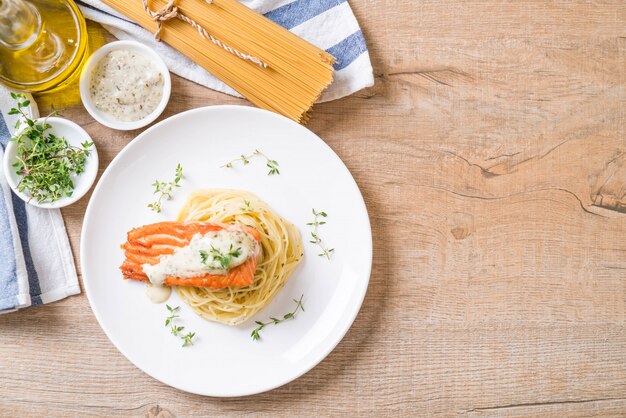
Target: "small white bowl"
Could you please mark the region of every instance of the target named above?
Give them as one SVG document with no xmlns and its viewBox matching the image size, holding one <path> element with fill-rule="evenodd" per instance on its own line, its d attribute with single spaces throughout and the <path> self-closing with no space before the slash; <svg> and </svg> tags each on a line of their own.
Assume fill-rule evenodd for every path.
<svg viewBox="0 0 626 418">
<path fill-rule="evenodd" d="M 5 150 L 3 165 L 6 178 L 9 185 L 16 195 L 29 204 L 35 206 L 48 209 L 65 207 L 75 202 L 85 195 L 94 183 L 97 175 L 99 162 L 98 155 L 95 144 L 89 149 L 90 153 L 86 160 L 84 172 L 77 176 L 72 174 L 72 178 L 75 187 L 71 197 L 64 197 L 51 203 L 39 203 L 29 195 L 17 190 L 17 186 L 22 176 L 17 173 L 12 165 L 16 160 L 17 146 L 14 141 L 9 141 Z M 55 117 L 47 117 L 47 123 L 52 127 L 45 133 L 52 133 L 60 137 L 65 137 L 69 144 L 80 147 L 82 142 L 87 141 L 93 142 L 88 133 L 77 124 L 66 119 Z M 41 118 L 37 121 L 42 121 L 46 118 Z"/>
<path fill-rule="evenodd" d="M 89 59 L 83 68 L 80 78 L 80 94 L 82 102 L 85 108 L 92 117 L 100 123 L 111 128 L 119 130 L 131 130 L 141 128 L 153 122 L 164 110 L 169 100 L 171 91 L 171 80 L 169 71 L 165 63 L 158 54 L 148 47 L 136 41 L 116 41 L 105 45 L 94 52 Z M 136 121 L 121 121 L 114 119 L 110 116 L 96 108 L 90 93 L 90 82 L 93 70 L 100 60 L 113 50 L 130 50 L 144 55 L 154 63 L 163 76 L 163 94 L 160 102 L 153 112 L 141 119 Z"/>
</svg>

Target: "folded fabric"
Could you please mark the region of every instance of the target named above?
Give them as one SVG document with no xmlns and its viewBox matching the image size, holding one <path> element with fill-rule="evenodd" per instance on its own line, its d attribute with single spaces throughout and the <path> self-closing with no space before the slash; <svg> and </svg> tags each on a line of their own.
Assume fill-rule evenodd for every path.
<svg viewBox="0 0 626 418">
<path fill-rule="evenodd" d="M 0 170 L 0 313 L 9 312 L 29 306 L 53 302 L 71 295 L 81 293 L 70 246 L 61 213 L 58 209 L 42 209 L 26 204 L 11 191 L 4 174 L 4 170 Z M 16 120 L 15 116 L 8 115 L 8 110 L 16 105 L 6 89 L 0 85 L 0 161 L 2 161 L 4 150 L 13 130 Z M 33 118 L 37 116 L 37 110 L 31 98 L 31 106 L 27 110 Z"/>
<path fill-rule="evenodd" d="M 299 36 L 333 55 L 336 59 L 334 81 L 321 96 L 320 101 L 328 101 L 343 97 L 374 84 L 373 72 L 365 41 L 357 21 L 347 1 L 343 0 L 243 0 L 243 3 Z M 100 23 L 119 40 L 135 40 L 150 46 L 158 52 L 172 72 L 206 87 L 235 96 L 240 96 L 235 91 L 189 59 L 164 43 L 155 41 L 152 34 L 99 0 L 77 0 L 78 4 L 86 18 Z"/>
</svg>

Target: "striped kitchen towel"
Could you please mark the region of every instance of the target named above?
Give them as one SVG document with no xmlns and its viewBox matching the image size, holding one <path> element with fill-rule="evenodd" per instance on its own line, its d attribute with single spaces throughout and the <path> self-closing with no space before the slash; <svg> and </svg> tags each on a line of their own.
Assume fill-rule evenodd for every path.
<svg viewBox="0 0 626 418">
<path fill-rule="evenodd" d="M 242 0 L 243 3 L 299 36 L 331 54 L 336 58 L 334 82 L 323 94 L 319 101 L 328 101 L 343 97 L 374 84 L 373 72 L 365 40 L 347 0 Z M 153 34 L 145 30 L 99 0 L 77 0 L 78 4 L 86 18 L 100 23 L 118 39 L 139 41 L 154 48 L 165 61 L 170 71 L 206 87 L 232 95 L 239 96 L 234 90 L 220 81 L 198 65 L 166 44 L 157 42 L 153 38 Z"/>
<path fill-rule="evenodd" d="M 7 183 L 3 170 L 0 170 L 0 313 L 5 313 L 33 305 L 49 303 L 81 292 L 68 239 L 61 213 L 58 209 L 43 209 L 28 205 L 13 193 Z M 2 161 L 4 149 L 11 135 L 17 116 L 7 115 L 10 108 L 15 106 L 15 102 L 10 96 L 8 90 L 0 84 L 0 161 Z M 26 110 L 33 117 L 37 117 L 37 109 L 31 99 L 31 106 Z"/>
</svg>

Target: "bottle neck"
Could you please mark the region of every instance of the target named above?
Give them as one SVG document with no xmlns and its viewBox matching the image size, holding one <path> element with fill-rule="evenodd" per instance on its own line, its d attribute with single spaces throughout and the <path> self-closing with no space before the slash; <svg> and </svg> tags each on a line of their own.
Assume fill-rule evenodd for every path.
<svg viewBox="0 0 626 418">
<path fill-rule="evenodd" d="M 42 27 L 42 19 L 36 7 L 27 1 L 21 0 L 0 0 L 0 46 L 10 49 L 17 50 L 26 48 L 32 44 L 37 38 Z"/>
</svg>

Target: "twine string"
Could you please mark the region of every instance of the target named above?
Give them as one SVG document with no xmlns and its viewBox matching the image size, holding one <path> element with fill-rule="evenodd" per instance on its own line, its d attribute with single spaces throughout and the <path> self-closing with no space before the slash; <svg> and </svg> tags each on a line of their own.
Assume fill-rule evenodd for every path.
<svg viewBox="0 0 626 418">
<path fill-rule="evenodd" d="M 181 12 L 175 4 L 176 0 L 169 0 L 162 8 L 157 11 L 152 11 L 149 7 L 148 0 L 142 0 L 145 12 L 157 23 L 157 28 L 154 34 L 154 38 L 158 41 L 160 40 L 163 23 L 173 18 L 177 18 L 187 23 L 197 30 L 201 37 L 208 40 L 228 52 L 242 59 L 258 65 L 264 68 L 268 67 L 267 63 L 263 62 L 260 58 L 241 52 L 225 44 L 218 39 L 214 37 L 202 26 Z M 205 0 L 207 4 L 212 4 L 214 0 Z"/>
</svg>

